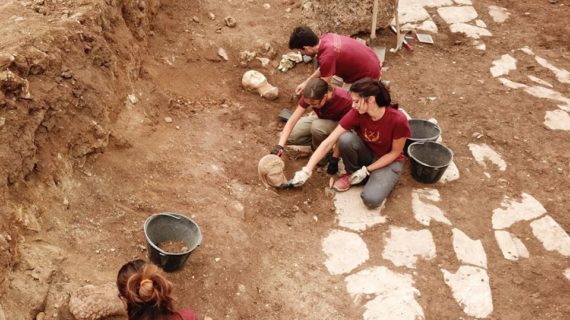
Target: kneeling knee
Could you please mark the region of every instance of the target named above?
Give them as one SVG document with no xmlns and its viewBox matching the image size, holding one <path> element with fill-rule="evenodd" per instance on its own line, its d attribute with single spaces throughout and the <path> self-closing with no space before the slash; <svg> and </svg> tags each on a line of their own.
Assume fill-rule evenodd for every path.
<svg viewBox="0 0 570 320">
<path fill-rule="evenodd" d="M 361 198 L 364 204 L 370 209 L 374 209 L 380 207 L 385 199 L 386 198 L 375 196 L 375 197 L 367 195 L 365 193 L 361 193 Z"/>
<path fill-rule="evenodd" d="M 353 138 L 353 137 L 351 132 L 345 132 L 340 136 L 338 141 L 339 147 L 339 148 L 344 149 L 352 148 Z"/>
</svg>

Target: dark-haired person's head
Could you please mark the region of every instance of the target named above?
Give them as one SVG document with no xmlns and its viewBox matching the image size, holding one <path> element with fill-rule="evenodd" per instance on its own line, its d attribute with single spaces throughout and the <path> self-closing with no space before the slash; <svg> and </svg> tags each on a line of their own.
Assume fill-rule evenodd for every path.
<svg viewBox="0 0 570 320">
<path fill-rule="evenodd" d="M 126 303 L 128 318 L 130 320 L 165 320 L 170 318 L 175 312 L 173 305 L 173 298 L 171 297 L 172 285 L 166 278 L 161 269 L 151 263 L 147 263 L 141 259 L 131 261 L 122 266 L 118 273 L 117 280 L 117 284 L 120 298 Z"/>
<path fill-rule="evenodd" d="M 303 97 L 306 103 L 312 107 L 318 109 L 322 107 L 326 102 L 325 95 L 333 90 L 333 89 L 327 82 L 320 78 L 311 78 L 307 83 L 303 91 Z"/>
<path fill-rule="evenodd" d="M 353 83 L 350 89 L 350 92 L 362 99 L 366 99 L 370 97 L 375 97 L 375 100 L 378 107 L 390 107 L 398 109 L 398 105 L 392 103 L 389 91 L 381 81 L 368 78 L 364 78 L 357 81 Z"/>
<path fill-rule="evenodd" d="M 299 26 L 294 29 L 290 37 L 289 42 L 289 49 L 296 49 L 303 50 L 307 47 L 313 47 L 319 43 L 319 38 L 309 27 L 305 26 Z"/>
</svg>

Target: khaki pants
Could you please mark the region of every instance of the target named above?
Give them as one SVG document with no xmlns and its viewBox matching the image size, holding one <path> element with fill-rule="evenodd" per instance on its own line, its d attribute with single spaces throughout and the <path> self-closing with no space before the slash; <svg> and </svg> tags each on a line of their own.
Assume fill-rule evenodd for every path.
<svg viewBox="0 0 570 320">
<path fill-rule="evenodd" d="M 324 139 L 325 140 L 336 127 L 338 122 L 332 120 L 320 119 L 315 115 L 309 115 L 301 118 L 299 120 L 293 129 L 287 141 L 287 144 L 296 145 L 310 145 L 314 151 L 321 143 Z"/>
</svg>

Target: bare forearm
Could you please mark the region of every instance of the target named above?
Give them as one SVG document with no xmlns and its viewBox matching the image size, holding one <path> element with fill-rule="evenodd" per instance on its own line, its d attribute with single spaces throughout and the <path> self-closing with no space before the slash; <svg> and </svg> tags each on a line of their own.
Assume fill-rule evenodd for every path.
<svg viewBox="0 0 570 320">
<path fill-rule="evenodd" d="M 281 133 L 278 144 L 282 146 L 285 146 L 286 143 L 288 138 L 290 135 L 295 124 L 290 121 L 288 121 L 285 125 Z"/>
<path fill-rule="evenodd" d="M 313 170 L 316 166 L 319 161 L 324 158 L 328 151 L 334 146 L 335 142 L 334 140 L 326 138 L 313 153 L 306 166 L 309 170 Z"/>
<path fill-rule="evenodd" d="M 399 157 L 400 153 L 392 152 L 390 152 L 381 157 L 377 160 L 368 166 L 367 165 L 367 169 L 369 172 L 373 172 L 375 170 L 385 167 L 389 165 L 393 162 Z"/>
<path fill-rule="evenodd" d="M 320 72 L 320 68 L 317 68 L 313 73 L 306 81 L 308 81 L 310 79 L 315 78 L 319 78 L 321 74 Z"/>
</svg>

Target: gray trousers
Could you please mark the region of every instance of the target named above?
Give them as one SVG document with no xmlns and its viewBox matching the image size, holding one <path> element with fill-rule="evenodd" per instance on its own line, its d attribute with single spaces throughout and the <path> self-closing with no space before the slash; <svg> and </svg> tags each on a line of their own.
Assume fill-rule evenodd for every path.
<svg viewBox="0 0 570 320">
<path fill-rule="evenodd" d="M 336 127 L 338 122 L 336 121 L 324 119 L 320 119 L 315 115 L 308 115 L 300 118 L 291 132 L 287 140 L 287 144 L 296 145 L 310 145 L 314 151 L 330 134 Z"/>
<path fill-rule="evenodd" d="M 365 184 L 361 197 L 365 205 L 370 208 L 378 208 L 390 193 L 397 183 L 401 175 L 403 161 L 394 161 L 389 165 L 371 172 Z M 362 168 L 362 166 L 367 166 L 375 162 L 378 158 L 360 137 L 355 133 L 350 131 L 342 134 L 339 140 L 340 153 L 347 172 L 352 173 Z"/>
</svg>

